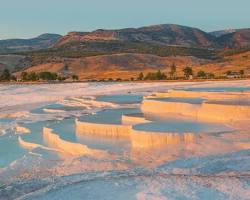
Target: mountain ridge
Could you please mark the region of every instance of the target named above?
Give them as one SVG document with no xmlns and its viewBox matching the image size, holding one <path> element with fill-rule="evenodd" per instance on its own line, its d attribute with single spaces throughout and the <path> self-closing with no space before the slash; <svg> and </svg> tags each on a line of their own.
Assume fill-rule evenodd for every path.
<svg viewBox="0 0 250 200">
<path fill-rule="evenodd" d="M 58 40 L 58 39 L 62 37 L 61 35 L 57 34 L 45 33 L 33 38 L 27 39 L 10 39 L 0 40 L 0 53 L 4 54 L 9 53 L 13 53 L 25 51 L 33 51 L 37 50 L 46 49 L 50 47 L 55 44 Z"/>
<path fill-rule="evenodd" d="M 246 37 L 246 31 L 250 32 L 250 28 L 240 29 L 230 29 L 222 30 L 211 32 L 206 32 L 200 29 L 192 27 L 185 26 L 174 24 L 162 24 L 158 25 L 147 26 L 136 28 L 112 29 L 98 29 L 91 32 L 70 32 L 58 40 L 58 41 L 53 47 L 57 48 L 66 44 L 73 43 L 77 43 L 95 41 L 112 41 L 135 42 L 144 42 L 161 45 L 172 45 L 188 47 L 221 49 L 226 48 L 239 48 L 246 47 L 250 46 L 250 38 Z"/>
</svg>

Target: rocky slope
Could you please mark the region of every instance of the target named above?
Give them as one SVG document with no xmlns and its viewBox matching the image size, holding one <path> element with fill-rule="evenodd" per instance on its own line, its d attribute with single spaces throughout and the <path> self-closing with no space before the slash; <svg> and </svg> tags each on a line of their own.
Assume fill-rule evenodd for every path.
<svg viewBox="0 0 250 200">
<path fill-rule="evenodd" d="M 243 48 L 250 47 L 250 29 L 238 29 L 231 33 L 225 34 L 218 38 L 216 41 L 218 45 L 223 47 L 226 48 Z"/>
<path fill-rule="evenodd" d="M 16 39 L 0 40 L 0 53 L 4 54 L 9 53 L 21 52 L 26 51 L 32 51 L 37 50 L 46 49 L 50 47 L 56 43 L 61 37 L 61 35 L 55 34 L 44 34 L 35 38 L 29 39 Z"/>
<path fill-rule="evenodd" d="M 139 28 L 131 28 L 116 30 L 98 30 L 91 32 L 72 32 L 61 38 L 55 45 L 55 47 L 61 46 L 67 43 L 85 42 L 92 41 L 112 41 L 137 42 L 144 42 L 156 44 L 167 45 L 176 45 L 190 47 L 210 47 L 214 46 L 213 41 L 215 37 L 205 32 L 198 29 L 179 25 L 166 24 L 162 25 L 151 26 Z"/>
<path fill-rule="evenodd" d="M 108 41 L 111 42 L 117 41 L 124 42 L 140 42 L 159 45 L 170 45 L 186 47 L 207 48 L 221 49 L 228 48 L 235 48 L 250 47 L 250 29 L 232 29 L 212 32 L 208 33 L 196 28 L 170 24 L 166 24 L 162 25 L 151 26 L 139 28 L 132 28 L 116 30 L 102 30 L 102 29 L 91 32 L 71 32 L 65 36 L 60 39 L 60 40 L 53 46 L 57 48 L 65 45 L 72 46 L 86 42 Z"/>
</svg>

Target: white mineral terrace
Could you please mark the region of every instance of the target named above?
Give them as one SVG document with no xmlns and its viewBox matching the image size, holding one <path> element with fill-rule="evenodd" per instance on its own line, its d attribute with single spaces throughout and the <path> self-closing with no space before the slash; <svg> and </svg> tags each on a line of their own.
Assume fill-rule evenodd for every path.
<svg viewBox="0 0 250 200">
<path fill-rule="evenodd" d="M 213 92 L 201 91 L 194 91 L 176 90 L 170 90 L 167 92 L 158 92 L 151 96 L 149 96 L 149 98 L 151 97 L 164 98 L 168 97 L 183 98 L 196 98 L 215 99 L 240 99 L 244 98 L 246 99 L 250 97 L 250 93 L 249 91 L 231 92 L 217 92 L 211 91 Z"/>
<path fill-rule="evenodd" d="M 94 155 L 96 156 L 101 155 L 106 153 L 103 151 L 92 149 L 89 148 L 85 145 L 80 144 L 76 143 L 69 142 L 64 140 L 60 138 L 57 134 L 53 133 L 53 130 L 48 128 L 44 128 L 43 131 L 43 135 L 44 139 L 49 147 L 57 149 L 63 153 L 64 154 L 68 154 L 73 156 L 88 155 Z"/>
<path fill-rule="evenodd" d="M 197 120 L 203 121 L 222 122 L 231 123 L 239 121 L 248 121 L 250 118 L 250 99 L 249 101 L 250 93 L 248 92 L 235 92 L 231 93 L 221 92 L 204 92 L 182 91 L 171 91 L 168 93 L 156 93 L 155 96 L 151 96 L 144 99 L 141 108 L 144 113 L 161 113 L 166 115 L 177 114 L 194 118 Z M 192 97 L 195 101 L 195 98 L 203 98 L 204 100 L 199 103 L 192 103 Z M 189 101 L 183 102 L 178 102 L 177 98 L 184 98 L 189 99 Z M 175 101 L 171 101 L 171 97 L 175 99 Z M 168 98 L 170 99 L 168 102 Z"/>
<path fill-rule="evenodd" d="M 86 134 L 105 137 L 126 138 L 131 142 L 133 148 L 139 148 L 156 147 L 166 145 L 176 145 L 182 143 L 190 143 L 195 142 L 195 138 L 199 138 L 203 135 L 220 133 L 234 130 L 234 129 L 233 124 L 237 124 L 238 121 L 244 122 L 243 127 L 249 124 L 250 114 L 250 104 L 248 99 L 250 92 L 204 92 L 181 91 L 171 91 L 167 93 L 157 93 L 152 96 L 144 98 L 141 107 L 142 114 L 130 114 L 121 116 L 121 124 L 103 124 L 96 122 L 87 122 L 79 120 L 75 120 L 76 128 L 76 134 L 80 136 Z M 177 118 L 176 121 L 181 121 L 175 125 L 170 121 L 154 124 L 151 119 L 145 118 L 144 115 L 148 117 L 152 114 L 155 116 L 164 116 L 167 118 L 171 118 L 171 116 L 184 116 L 193 121 L 192 123 L 187 123 L 184 121 L 189 128 L 185 127 L 185 124 L 182 128 L 183 121 Z M 192 127 L 199 127 L 196 129 Z M 211 123 L 217 123 L 215 125 Z"/>
</svg>

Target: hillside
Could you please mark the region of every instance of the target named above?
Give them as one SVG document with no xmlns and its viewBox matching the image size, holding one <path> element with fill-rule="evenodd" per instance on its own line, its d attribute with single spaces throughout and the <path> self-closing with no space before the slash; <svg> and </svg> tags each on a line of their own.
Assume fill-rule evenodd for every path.
<svg viewBox="0 0 250 200">
<path fill-rule="evenodd" d="M 28 57 L 20 55 L 0 55 L 0 72 L 4 70 L 4 69 L 8 69 L 13 72 L 21 70 L 26 67 L 30 66 L 31 64 L 31 59 Z"/>
<path fill-rule="evenodd" d="M 29 39 L 16 39 L 0 40 L 0 54 L 13 53 L 27 51 L 31 51 L 43 49 L 46 49 L 50 47 L 56 43 L 61 37 L 61 35 L 55 34 L 43 34 L 35 38 Z"/>
<path fill-rule="evenodd" d="M 250 29 L 239 29 L 234 32 L 227 34 L 223 35 L 216 40 L 218 46 L 220 46 L 226 48 L 241 48 L 250 47 Z"/>
<path fill-rule="evenodd" d="M 212 60 L 200 59 L 190 56 L 173 56 L 163 57 L 147 54 L 134 54 L 128 53 L 108 55 L 103 55 L 79 58 L 59 58 L 47 63 L 38 64 L 28 68 L 26 72 L 41 72 L 46 71 L 55 72 L 63 76 L 70 76 L 74 74 L 77 74 L 81 80 L 99 80 L 112 78 L 113 80 L 118 78 L 125 79 L 136 78 L 140 72 L 153 72 L 160 70 L 169 75 L 171 65 L 174 63 L 177 67 L 177 75 L 181 77 L 183 74 L 184 67 L 189 66 L 193 68 L 195 75 L 198 71 L 202 70 L 208 73 L 216 74 L 216 76 L 223 76 L 228 71 L 238 71 L 243 70 L 249 73 L 250 71 L 250 51 L 249 51 L 228 56 L 224 56 L 222 60 Z M 20 76 L 20 73 L 16 74 Z"/>
<path fill-rule="evenodd" d="M 224 29 L 226 30 L 222 30 L 210 32 L 208 33 L 216 37 L 220 37 L 227 34 L 232 33 L 233 33 L 237 30 L 233 29 Z"/>
<path fill-rule="evenodd" d="M 224 56 L 223 60 L 219 62 L 213 62 L 198 66 L 196 68 L 197 71 L 202 70 L 204 70 L 208 72 L 217 74 L 219 76 L 224 74 L 228 71 L 235 71 L 239 72 L 240 70 L 244 70 L 246 74 L 246 75 L 250 76 L 250 50 L 246 51 L 245 52 L 232 54 L 228 56 Z"/>
<path fill-rule="evenodd" d="M 170 71 L 170 66 L 174 63 L 179 67 L 183 67 L 187 65 L 193 66 L 203 64 L 209 62 L 206 60 L 197 58 L 189 56 L 177 56 L 163 57 L 147 54 L 138 54 L 124 53 L 122 54 L 105 55 L 99 56 L 94 56 L 82 58 L 58 58 L 52 62 L 48 63 L 39 64 L 29 68 L 24 71 L 31 72 L 40 72 L 45 71 L 56 72 L 61 75 L 66 76 L 70 75 L 77 74 L 81 80 L 106 79 L 112 78 L 115 79 L 120 78 L 125 79 L 136 78 L 140 72 L 156 71 L 157 70 Z"/>
</svg>

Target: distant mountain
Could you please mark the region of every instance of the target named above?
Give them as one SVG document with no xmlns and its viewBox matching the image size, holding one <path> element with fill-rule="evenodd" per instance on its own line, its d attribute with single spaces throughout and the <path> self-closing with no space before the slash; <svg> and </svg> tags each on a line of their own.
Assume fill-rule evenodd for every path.
<svg viewBox="0 0 250 200">
<path fill-rule="evenodd" d="M 163 25 L 158 25 L 139 28 L 131 28 L 116 30 L 105 30 L 101 29 L 91 32 L 71 32 L 62 38 L 56 43 L 54 47 L 59 47 L 68 43 L 90 42 L 93 41 L 111 41 L 134 42 L 144 42 L 153 44 L 164 45 L 175 45 L 189 47 L 213 47 L 215 38 L 214 36 L 198 29 L 184 26 L 169 24 Z"/>
<path fill-rule="evenodd" d="M 219 47 L 228 48 L 243 48 L 250 47 L 250 29 L 238 29 L 231 33 L 225 34 L 217 38 L 216 42 Z"/>
<path fill-rule="evenodd" d="M 55 44 L 62 36 L 57 34 L 44 34 L 35 38 L 29 39 L 14 39 L 0 40 L 0 53 L 11 53 L 27 51 L 31 51 L 45 49 Z"/>
<path fill-rule="evenodd" d="M 216 37 L 218 37 L 231 33 L 233 33 L 237 30 L 233 29 L 227 29 L 223 30 L 215 31 L 208 33 Z"/>
<path fill-rule="evenodd" d="M 196 28 L 188 27 L 179 25 L 169 24 L 165 24 L 163 25 L 159 25 L 137 28 L 131 28 L 115 30 L 105 30 L 101 29 L 91 32 L 71 32 L 66 35 L 58 40 L 58 42 L 53 46 L 56 48 L 66 45 L 69 47 L 73 48 L 80 45 L 84 46 L 84 43 L 89 43 L 104 42 L 108 43 L 121 42 L 126 43 L 137 42 L 158 45 L 179 46 L 186 47 L 214 49 L 235 48 L 244 48 L 250 46 L 250 29 L 234 29 L 222 30 L 208 33 Z"/>
</svg>

